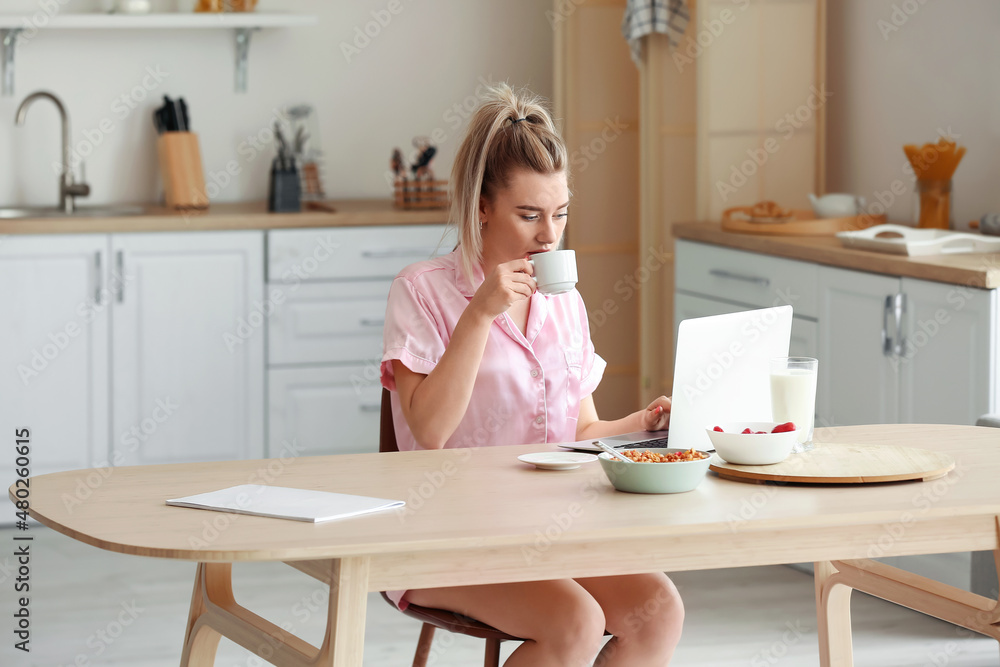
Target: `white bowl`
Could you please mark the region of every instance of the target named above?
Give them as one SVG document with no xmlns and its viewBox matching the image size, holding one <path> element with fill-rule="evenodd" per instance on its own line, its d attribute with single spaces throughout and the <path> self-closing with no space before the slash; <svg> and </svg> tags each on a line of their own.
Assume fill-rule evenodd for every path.
<svg viewBox="0 0 1000 667">
<path fill-rule="evenodd" d="M 715 425 L 709 426 L 706 430 L 719 456 L 729 463 L 740 465 L 767 465 L 781 462 L 789 456 L 801 430 L 776 433 L 770 432 L 780 422 L 732 422 L 718 424 L 725 432 L 713 431 Z M 766 431 L 762 434 L 742 434 L 743 430 L 748 427 L 753 431 Z"/>
</svg>

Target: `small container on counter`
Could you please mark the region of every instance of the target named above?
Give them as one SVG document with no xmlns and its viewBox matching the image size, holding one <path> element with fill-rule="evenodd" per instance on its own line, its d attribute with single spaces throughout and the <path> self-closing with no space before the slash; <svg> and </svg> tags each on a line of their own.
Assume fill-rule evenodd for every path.
<svg viewBox="0 0 1000 667">
<path fill-rule="evenodd" d="M 921 146 L 909 144 L 903 147 L 904 151 L 916 177 L 916 220 L 919 227 L 924 228 L 949 229 L 952 227 L 951 212 L 952 177 L 967 149 L 942 136 L 936 143 L 928 143 Z"/>
<path fill-rule="evenodd" d="M 290 166 L 282 167 L 280 159 L 276 158 L 271 165 L 270 182 L 268 202 L 268 210 L 272 212 L 301 212 L 301 183 L 298 171 L 293 162 Z"/>
<path fill-rule="evenodd" d="M 933 180 L 917 179 L 916 184 L 916 212 L 915 217 L 919 228 L 950 229 L 952 226 L 952 209 L 951 202 L 952 180 Z"/>
<path fill-rule="evenodd" d="M 195 133 L 183 131 L 173 131 L 160 134 L 157 141 L 157 146 L 167 208 L 180 209 L 206 209 L 209 205 L 198 139 Z"/>
</svg>

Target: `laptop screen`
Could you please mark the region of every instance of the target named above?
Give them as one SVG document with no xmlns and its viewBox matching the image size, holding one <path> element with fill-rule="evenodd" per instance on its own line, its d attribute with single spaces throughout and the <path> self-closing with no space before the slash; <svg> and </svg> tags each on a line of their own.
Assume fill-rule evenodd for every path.
<svg viewBox="0 0 1000 667">
<path fill-rule="evenodd" d="M 670 447 L 710 449 L 711 445 L 705 429 L 719 423 L 737 421 L 771 421 L 769 362 L 771 358 L 788 356 L 792 319 L 792 306 L 777 307 L 685 320 L 679 326 L 674 364 L 673 391 L 669 435 Z"/>
</svg>

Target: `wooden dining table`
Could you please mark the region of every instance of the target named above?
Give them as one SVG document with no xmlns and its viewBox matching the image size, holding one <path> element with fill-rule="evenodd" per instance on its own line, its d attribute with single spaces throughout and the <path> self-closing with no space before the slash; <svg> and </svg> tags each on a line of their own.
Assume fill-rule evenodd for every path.
<svg viewBox="0 0 1000 667">
<path fill-rule="evenodd" d="M 708 476 L 693 492 L 645 496 L 615 491 L 595 461 L 569 471 L 542 471 L 517 460 L 519 454 L 555 449 L 551 444 L 146 466 L 62 472 L 31 478 L 30 515 L 60 533 L 102 549 L 144 557 L 189 560 L 198 563 L 181 662 L 188 667 L 212 665 L 222 635 L 276 665 L 361 667 L 367 594 L 371 591 L 665 571 L 669 572 L 814 561 L 821 666 L 851 666 L 850 591 L 862 590 L 1000 640 L 998 602 L 878 563 L 877 557 L 998 549 L 1000 505 L 1000 430 L 967 426 L 883 425 L 817 429 L 816 442 L 906 446 L 946 452 L 957 464 L 946 476 L 926 481 L 843 485 L 753 484 Z M 312 523 L 167 506 L 164 500 L 249 483 L 322 490 L 404 500 L 405 508 L 346 520 Z M 233 562 L 282 561 L 330 585 L 327 627 L 322 645 L 317 648 L 236 603 L 230 574 Z"/>
</svg>

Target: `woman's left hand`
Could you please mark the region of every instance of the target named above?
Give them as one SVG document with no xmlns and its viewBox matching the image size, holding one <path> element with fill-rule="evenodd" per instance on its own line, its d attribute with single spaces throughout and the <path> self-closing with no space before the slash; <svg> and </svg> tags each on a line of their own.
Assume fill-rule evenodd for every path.
<svg viewBox="0 0 1000 667">
<path fill-rule="evenodd" d="M 646 410 L 641 413 L 642 429 L 649 431 L 655 431 L 666 430 L 669 424 L 671 405 L 671 398 L 664 396 L 660 396 L 650 403 Z"/>
</svg>

